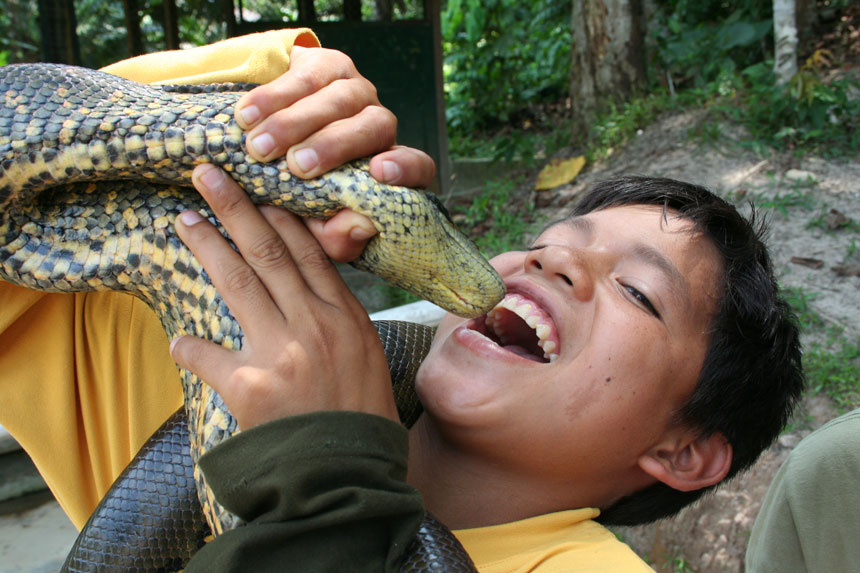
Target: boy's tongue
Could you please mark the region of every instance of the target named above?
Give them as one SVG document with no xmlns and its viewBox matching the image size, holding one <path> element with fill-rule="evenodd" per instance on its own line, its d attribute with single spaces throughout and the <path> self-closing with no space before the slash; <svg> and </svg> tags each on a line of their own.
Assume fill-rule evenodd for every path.
<svg viewBox="0 0 860 573">
<path fill-rule="evenodd" d="M 543 360 L 524 347 L 517 345 L 502 345 L 502 347 L 511 352 L 520 356 L 536 362 L 543 362 Z"/>
</svg>

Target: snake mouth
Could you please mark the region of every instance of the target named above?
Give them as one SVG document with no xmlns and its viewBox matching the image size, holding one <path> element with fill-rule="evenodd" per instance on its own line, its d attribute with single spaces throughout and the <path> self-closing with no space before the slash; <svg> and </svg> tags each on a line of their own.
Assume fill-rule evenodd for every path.
<svg viewBox="0 0 860 573">
<path fill-rule="evenodd" d="M 473 322 L 474 329 L 507 350 L 535 362 L 546 363 L 554 362 L 558 357 L 558 337 L 552 320 L 547 313 L 534 302 L 518 294 L 509 294 L 481 319 Z"/>
</svg>

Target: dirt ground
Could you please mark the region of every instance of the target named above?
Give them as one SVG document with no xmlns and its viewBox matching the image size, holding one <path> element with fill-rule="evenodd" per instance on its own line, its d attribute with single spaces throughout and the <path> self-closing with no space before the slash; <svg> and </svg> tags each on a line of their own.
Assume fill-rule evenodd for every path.
<svg viewBox="0 0 860 573">
<path fill-rule="evenodd" d="M 733 144 L 718 148 L 699 143 L 687 135 L 705 117 L 702 111 L 669 114 L 640 132 L 634 140 L 602 162 L 588 166 L 572 184 L 551 191 L 535 192 L 531 199 L 550 220 L 592 182 L 624 174 L 664 176 L 701 184 L 741 205 L 748 201 L 785 205 L 785 212 L 774 208 L 764 209 L 770 221 L 769 245 L 782 286 L 802 288 L 806 293 L 817 293 L 810 305 L 830 324 L 845 327 L 845 336 L 854 341 L 860 332 L 860 253 L 854 251 L 860 239 L 856 226 L 831 231 L 826 224 L 840 213 L 855 223 L 860 222 L 860 164 L 855 160 L 836 160 L 813 156 L 797 158 L 787 155 L 764 158 Z M 745 547 L 766 489 L 778 467 L 800 439 L 838 413 L 828 398 L 812 394 L 803 400 L 791 431 L 784 433 L 751 470 L 672 519 L 648 526 L 618 529 L 617 533 L 659 571 L 742 572 Z M 741 140 L 744 135 L 724 125 L 723 132 L 727 139 Z"/>
</svg>

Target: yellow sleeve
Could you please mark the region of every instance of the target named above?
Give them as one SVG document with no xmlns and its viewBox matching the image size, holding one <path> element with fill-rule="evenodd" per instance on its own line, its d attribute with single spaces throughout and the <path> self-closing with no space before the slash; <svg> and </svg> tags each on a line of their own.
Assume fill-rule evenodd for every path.
<svg viewBox="0 0 860 573">
<path fill-rule="evenodd" d="M 232 38 L 209 45 L 187 50 L 181 50 L 153 53 L 121 61 L 106 67 L 101 70 L 143 83 L 195 84 L 233 82 L 268 83 L 284 73 L 289 67 L 289 54 L 293 45 L 308 47 L 319 47 L 319 41 L 310 29 L 302 28 L 291 30 L 276 30 Z"/>
<path fill-rule="evenodd" d="M 155 315 L 142 301 L 123 293 L 45 294 L 0 282 L 0 422 L 26 449 L 71 520 L 80 528 L 114 480 L 148 438 L 182 403 L 178 372 L 168 353 L 168 341 Z M 181 51 L 148 54 L 109 66 L 107 71 L 141 82 L 201 83 L 230 81 L 264 83 L 287 71 L 292 45 L 316 46 L 319 42 L 307 29 L 275 31 L 231 39 L 208 46 Z"/>
</svg>

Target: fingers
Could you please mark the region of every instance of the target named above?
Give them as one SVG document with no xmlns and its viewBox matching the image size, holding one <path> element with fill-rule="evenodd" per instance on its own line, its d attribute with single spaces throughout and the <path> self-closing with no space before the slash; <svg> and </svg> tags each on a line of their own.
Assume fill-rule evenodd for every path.
<svg viewBox="0 0 860 573">
<path fill-rule="evenodd" d="M 421 188 L 429 187 L 433 183 L 435 176 L 435 164 L 432 158 L 424 152 L 413 148 L 402 146 L 395 146 L 391 149 L 375 156 L 370 161 L 370 171 L 374 178 L 384 183 L 408 187 Z"/>
<path fill-rule="evenodd" d="M 236 120 L 245 128 L 250 130 L 246 138 L 248 152 L 259 161 L 267 161 L 286 155 L 291 172 L 301 177 L 314 177 L 346 162 L 389 148 L 395 141 L 397 124 L 395 116 L 380 104 L 375 87 L 358 73 L 350 59 L 340 52 L 318 48 L 295 47 L 291 53 L 291 69 L 279 78 L 246 94 L 236 105 Z"/>
<path fill-rule="evenodd" d="M 212 342 L 191 336 L 182 336 L 171 341 L 169 350 L 172 358 L 179 366 L 192 372 L 212 386 L 223 397 L 230 396 L 231 392 L 228 380 L 222 374 L 234 368 L 236 357 L 234 352 Z"/>
<path fill-rule="evenodd" d="M 192 175 L 193 182 L 234 241 L 240 253 L 228 248 L 216 229 L 194 212 L 185 212 L 177 220 L 176 230 L 211 276 L 213 282 L 246 332 L 260 330 L 260 324 L 269 324 L 262 318 L 282 313 L 284 309 L 295 309 L 289 304 L 294 292 L 302 292 L 309 296 L 329 297 L 338 292 L 324 283 L 321 289 L 308 291 L 307 279 L 329 282 L 339 279 L 337 272 L 320 247 L 297 218 L 280 209 L 271 208 L 264 214 L 253 205 L 245 193 L 221 170 L 209 164 L 197 167 Z M 273 221 L 279 226 L 276 230 L 272 225 Z"/>
<path fill-rule="evenodd" d="M 329 257 L 337 262 L 350 262 L 358 258 L 370 238 L 378 232 L 369 218 L 347 209 L 339 212 L 329 220 L 310 219 L 305 221 L 307 227 L 322 246 Z"/>
<path fill-rule="evenodd" d="M 319 48 L 305 48 L 296 45 L 291 51 L 290 70 L 274 81 L 256 88 L 244 96 L 237 102 L 235 110 L 237 121 L 243 129 L 251 129 L 272 114 L 300 100 L 317 92 L 326 86 L 337 80 L 361 77 L 350 58 L 341 52 Z"/>
<path fill-rule="evenodd" d="M 318 242 L 299 218 L 283 209 L 264 205 L 260 211 L 270 227 L 277 235 L 282 243 L 286 245 L 294 277 L 293 281 L 283 272 L 270 272 L 264 269 L 258 270 L 272 297 L 282 309 L 293 307 L 298 311 L 289 314 L 288 318 L 294 318 L 302 313 L 303 308 L 310 302 L 301 303 L 302 297 L 307 298 L 311 297 L 337 308 L 345 309 L 353 303 L 358 304 L 347 288 L 334 265 Z M 303 294 L 297 296 L 297 291 Z"/>
<path fill-rule="evenodd" d="M 294 174 L 308 178 L 317 176 L 352 160 L 367 156 L 390 147 L 394 144 L 397 126 L 396 118 L 390 111 L 379 105 L 366 107 L 350 117 L 336 121 L 318 129 L 314 134 L 300 143 L 289 148 L 286 156 L 289 169 Z M 286 114 L 294 108 L 280 113 Z"/>
<path fill-rule="evenodd" d="M 176 230 L 180 237 L 192 251 L 209 275 L 215 287 L 226 301 L 234 316 L 245 331 L 256 335 L 265 336 L 264 332 L 259 332 L 260 326 L 259 317 L 264 316 L 270 317 L 279 315 L 280 311 L 270 297 L 265 286 L 251 267 L 245 263 L 240 254 L 233 250 L 217 230 L 197 213 L 192 211 L 188 211 L 181 214 L 176 221 Z"/>
<path fill-rule="evenodd" d="M 234 250 L 215 227 L 194 211 L 185 211 L 176 220 L 177 233 L 200 261 L 245 333 L 241 351 L 228 350 L 192 337 L 181 337 L 171 344 L 171 354 L 178 363 L 210 384 L 223 398 L 243 430 L 280 417 L 318 410 L 356 410 L 397 419 L 386 362 L 379 340 L 363 308 L 344 283 L 316 240 L 297 217 L 277 207 L 255 207 L 244 193 L 223 171 L 208 164 L 196 168 L 191 179 L 240 250 Z M 369 222 L 355 213 L 346 213 L 324 234 L 343 234 L 343 229 L 361 228 Z"/>
</svg>

